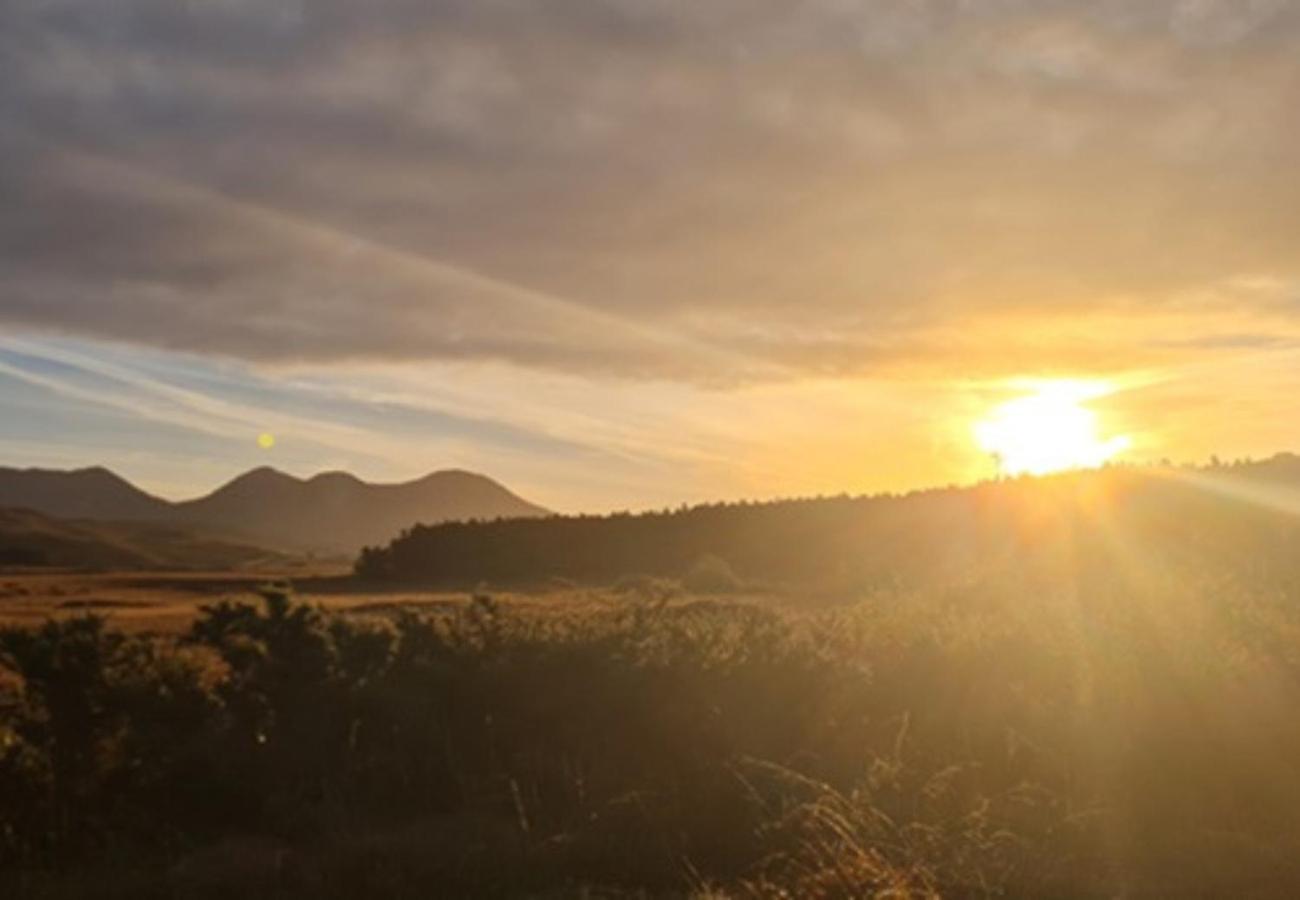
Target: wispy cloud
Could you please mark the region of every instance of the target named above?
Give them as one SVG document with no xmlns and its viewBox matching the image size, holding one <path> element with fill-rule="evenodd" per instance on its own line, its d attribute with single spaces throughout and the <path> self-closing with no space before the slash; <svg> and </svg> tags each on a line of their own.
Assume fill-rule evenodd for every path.
<svg viewBox="0 0 1300 900">
<path fill-rule="evenodd" d="M 535 487 L 557 506 L 600 495 L 614 482 L 653 493 L 651 482 L 684 465 L 721 466 L 727 461 L 725 444 L 710 447 L 683 395 L 645 399 L 625 415 L 584 410 L 593 398 L 578 380 L 552 376 L 527 398 L 512 401 L 509 387 L 494 370 L 370 371 L 364 369 L 258 372 L 244 366 L 216 368 L 198 358 L 152 353 L 140 354 L 65 340 L 0 338 L 0 388 L 8 378 L 35 388 L 50 402 L 77 405 L 74 415 L 111 414 L 124 420 L 119 430 L 140 435 L 141 444 L 156 440 L 159 427 L 200 437 L 199 446 L 245 465 L 260 461 L 315 471 L 326 461 L 381 477 L 410 478 L 436 467 L 461 466 L 492 471 L 522 487 Z M 282 437 L 276 456 L 259 459 L 253 439 L 265 430 Z M 72 455 L 83 464 L 102 462 L 93 443 Z M 26 446 L 44 446 L 49 442 L 30 438 Z M 206 486 L 196 478 L 191 489 Z"/>
<path fill-rule="evenodd" d="M 1104 400 L 1142 454 L 1183 456 L 1275 450 L 1298 435 L 1279 410 L 1294 391 L 1300 296 L 1300 0 L 863 2 L 404 0 L 179 4 L 166 0 L 11 0 L 0 8 L 0 455 L 132 465 L 175 487 L 264 460 L 303 470 L 346 465 L 372 477 L 406 477 L 446 464 L 486 470 L 557 509 L 656 504 L 711 497 L 876 489 L 960 480 L 982 474 L 964 423 L 1022 378 L 1098 377 L 1130 388 Z M 269 461 L 252 440 L 266 429 L 286 435 Z"/>
</svg>

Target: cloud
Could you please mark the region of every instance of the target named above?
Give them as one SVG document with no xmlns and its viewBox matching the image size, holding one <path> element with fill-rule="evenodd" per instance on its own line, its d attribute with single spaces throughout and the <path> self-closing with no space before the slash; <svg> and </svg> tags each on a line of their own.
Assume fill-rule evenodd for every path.
<svg viewBox="0 0 1300 900">
<path fill-rule="evenodd" d="M 9 0 L 0 9 L 0 324 L 271 363 L 486 360 L 578 374 L 725 384 L 881 372 L 901 365 L 959 372 L 975 356 L 1033 366 L 1066 359 L 1155 364 L 1174 352 L 1167 330 L 1231 311 L 1247 336 L 1276 323 L 1276 300 L 1222 287 L 1244 276 L 1300 284 L 1300 184 L 1292 174 L 1300 146 L 1300 3 L 1285 0 L 1125 2 L 744 2 L 504 0 L 177 4 L 166 0 Z M 1110 355 L 1080 347 L 1069 327 L 1137 310 L 1148 331 L 1127 336 Z M 1055 343 L 1003 354 L 1043 333 L 1042 318 L 1057 322 Z M 969 325 L 979 327 L 991 343 L 969 348 Z"/>
</svg>

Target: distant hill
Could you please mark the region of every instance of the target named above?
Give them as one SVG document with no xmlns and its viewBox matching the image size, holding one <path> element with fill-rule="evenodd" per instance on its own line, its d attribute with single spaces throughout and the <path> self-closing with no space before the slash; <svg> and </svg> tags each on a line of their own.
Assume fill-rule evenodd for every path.
<svg viewBox="0 0 1300 900">
<path fill-rule="evenodd" d="M 485 476 L 458 470 L 441 471 L 403 484 L 368 484 L 347 473 L 327 473 L 303 480 L 267 467 L 250 471 L 203 498 L 174 503 L 149 495 L 104 468 L 69 471 L 0 469 L 0 507 L 29 509 L 48 516 L 83 520 L 164 524 L 222 534 L 280 549 L 356 553 L 363 545 L 384 543 L 416 523 L 437 523 L 452 520 L 543 516 L 548 511 L 524 500 Z"/>
<path fill-rule="evenodd" d="M 164 500 L 146 493 L 105 468 L 96 467 L 69 471 L 60 470 L 0 468 L 0 507 L 29 509 L 60 518 L 123 521 L 152 521 L 166 518 L 170 504 Z"/>
<path fill-rule="evenodd" d="M 737 582 L 861 593 L 886 588 L 922 589 L 999 582 L 1009 596 L 1068 585 L 1073 589 L 1106 590 L 1118 579 L 1133 577 L 1179 579 L 1194 570 L 1219 576 L 1264 572 L 1283 583 L 1300 585 L 1300 457 L 1284 454 L 1265 461 L 1212 467 L 1119 467 L 875 497 L 845 497 L 708 505 L 675 511 L 470 524 L 452 523 L 417 528 L 385 547 L 366 552 L 357 563 L 358 574 L 371 579 L 418 583 L 526 582 L 556 578 L 609 582 L 631 573 L 687 579 L 703 563 L 733 571 Z"/>
<path fill-rule="evenodd" d="M 280 561 L 282 557 L 257 547 L 217 539 L 174 526 L 144 523 L 113 523 L 56 519 L 27 509 L 0 509 L 0 566 L 73 568 L 78 569 L 240 569 Z"/>
<path fill-rule="evenodd" d="M 549 514 L 546 510 L 526 501 L 485 476 L 458 470 L 439 471 L 418 480 L 399 484 L 368 484 L 347 473 L 325 473 L 303 481 L 268 467 L 248 472 L 206 497 L 175 506 L 179 520 L 246 534 L 275 546 L 329 548 L 343 550 L 389 541 L 414 524 L 458 520 L 538 517 Z"/>
</svg>

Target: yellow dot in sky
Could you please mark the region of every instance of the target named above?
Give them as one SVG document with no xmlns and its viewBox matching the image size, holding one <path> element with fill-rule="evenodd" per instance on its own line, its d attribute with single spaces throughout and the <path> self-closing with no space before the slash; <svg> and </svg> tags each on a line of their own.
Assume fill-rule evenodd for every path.
<svg viewBox="0 0 1300 900">
<path fill-rule="evenodd" d="M 260 448 L 267 450 L 273 449 L 276 443 L 276 439 L 274 435 L 268 432 L 265 432 L 258 435 L 257 442 Z"/>
</svg>

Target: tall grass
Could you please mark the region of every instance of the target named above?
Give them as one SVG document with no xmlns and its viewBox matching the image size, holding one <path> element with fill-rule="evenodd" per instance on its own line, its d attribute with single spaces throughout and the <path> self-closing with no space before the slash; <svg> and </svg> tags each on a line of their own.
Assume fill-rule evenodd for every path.
<svg viewBox="0 0 1300 900">
<path fill-rule="evenodd" d="M 0 848 L 7 896 L 577 896 L 853 897 L 1004 896 L 1286 896 L 1300 891 L 1300 660 L 1297 611 L 1287 589 L 1207 581 L 1051 591 L 1012 582 L 980 583 L 915 594 L 882 593 L 834 610 L 808 613 L 627 591 L 577 603 L 511 605 L 480 595 L 453 611 L 371 617 L 328 615 L 270 589 L 260 604 L 227 602 L 208 608 L 181 642 L 117 635 L 93 617 L 0 633 L 6 695 L 0 741 Z"/>
</svg>

